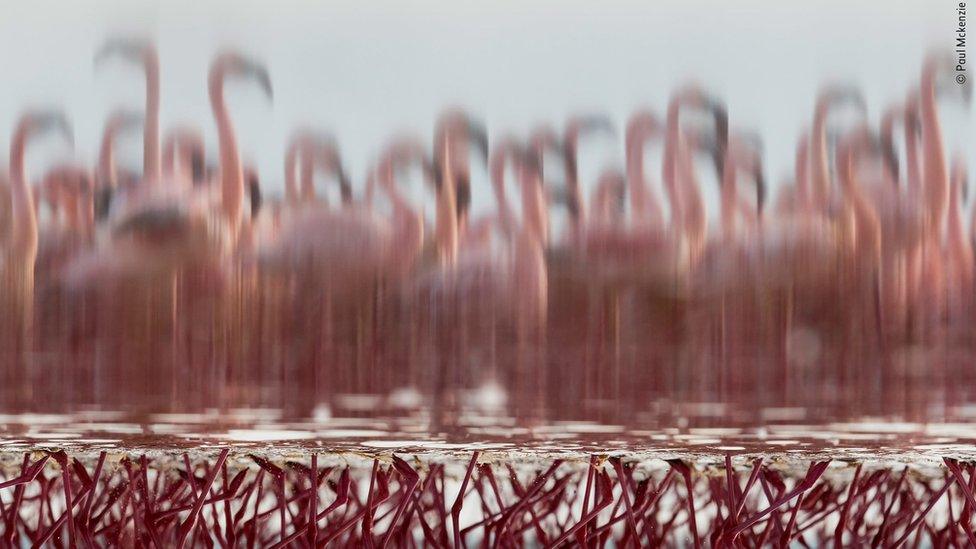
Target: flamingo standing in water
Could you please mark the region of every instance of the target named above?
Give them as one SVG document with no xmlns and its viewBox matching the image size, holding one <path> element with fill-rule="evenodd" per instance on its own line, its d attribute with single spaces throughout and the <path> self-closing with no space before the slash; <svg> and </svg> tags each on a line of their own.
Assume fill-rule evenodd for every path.
<svg viewBox="0 0 976 549">
<path fill-rule="evenodd" d="M 537 400 L 525 391 L 542 387 L 541 352 L 544 342 L 541 338 L 547 315 L 547 279 L 544 251 L 548 236 L 546 205 L 541 177 L 531 153 L 510 138 L 494 145 L 489 165 L 497 206 L 496 215 L 476 222 L 470 226 L 489 226 L 501 235 L 500 247 L 494 247 L 492 238 L 472 238 L 458 251 L 455 262 L 425 274 L 415 282 L 418 294 L 435 308 L 440 322 L 435 322 L 434 330 L 439 342 L 434 394 L 435 421 L 439 424 L 449 420 L 446 400 L 456 397 L 451 388 L 467 384 L 458 376 L 469 373 L 460 367 L 477 354 L 469 351 L 468 332 L 470 328 L 492 340 L 496 330 L 495 321 L 499 317 L 514 327 L 516 353 L 512 360 L 501 359 L 503 363 L 513 365 L 504 378 L 516 384 L 515 407 L 517 415 L 537 413 L 531 403 Z M 521 194 L 522 219 L 518 221 L 506 195 L 505 178 L 509 164 L 514 169 Z M 438 215 L 449 215 L 456 209 L 445 203 L 438 208 Z"/>
<path fill-rule="evenodd" d="M 939 79 L 952 71 L 953 64 L 949 55 L 938 53 L 929 56 L 924 62 L 918 92 L 918 111 L 921 134 L 920 142 L 922 171 L 921 176 L 922 202 L 926 211 L 924 241 L 921 254 L 921 277 L 929 283 L 920 286 L 919 299 L 920 312 L 926 312 L 931 316 L 926 325 L 936 324 L 945 309 L 944 292 L 945 271 L 941 259 L 942 239 L 950 192 L 949 170 L 937 104 L 937 97 L 939 90 Z M 966 102 L 971 98 L 971 87 L 967 84 L 963 89 Z"/>
<path fill-rule="evenodd" d="M 35 263 L 38 250 L 39 234 L 33 194 L 28 183 L 25 162 L 25 154 L 29 140 L 51 131 L 59 131 L 71 142 L 72 136 L 70 127 L 64 114 L 57 111 L 38 110 L 27 112 L 20 117 L 13 136 L 10 151 L 10 218 L 9 229 L 0 245 L 0 307 L 4 312 L 0 317 L 0 374 L 0 385 L 14 397 L 13 402 L 17 402 L 24 391 L 28 376 L 24 370 L 26 366 L 24 362 L 32 343 L 30 336 L 33 317 Z"/>
</svg>

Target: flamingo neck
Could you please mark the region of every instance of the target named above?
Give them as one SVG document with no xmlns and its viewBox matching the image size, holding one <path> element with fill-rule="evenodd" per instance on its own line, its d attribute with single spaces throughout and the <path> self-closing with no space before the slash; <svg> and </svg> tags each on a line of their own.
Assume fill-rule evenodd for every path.
<svg viewBox="0 0 976 549">
<path fill-rule="evenodd" d="M 815 206 L 822 211 L 828 206 L 831 185 L 829 163 L 827 148 L 826 125 L 827 107 L 819 106 L 816 113 L 813 125 L 809 150 L 810 170 L 810 194 Z"/>
<path fill-rule="evenodd" d="M 524 224 L 525 229 L 542 245 L 548 243 L 548 219 L 546 213 L 544 193 L 541 181 L 537 177 L 523 173 L 520 178 Z"/>
<path fill-rule="evenodd" d="M 641 128 L 634 128 L 628 137 L 627 152 L 627 177 L 630 196 L 630 205 L 633 221 L 638 224 L 658 223 L 662 217 L 662 212 L 657 199 L 650 187 L 647 180 L 643 156 L 645 143 L 649 137 Z"/>
<path fill-rule="evenodd" d="M 160 180 L 161 176 L 160 149 L 160 72 L 158 58 L 154 52 L 146 62 L 146 108 L 144 128 L 144 179 L 151 182 L 156 182 Z"/>
<path fill-rule="evenodd" d="M 802 138 L 801 142 L 798 147 L 795 160 L 795 185 L 797 194 L 796 200 L 802 203 L 810 202 L 809 175 L 810 168 L 809 163 L 809 138 Z"/>
<path fill-rule="evenodd" d="M 736 228 L 737 185 L 738 171 L 736 162 L 732 155 L 731 148 L 726 151 L 726 162 L 727 168 L 722 176 L 721 191 L 721 205 L 720 216 L 724 238 L 733 238 Z"/>
<path fill-rule="evenodd" d="M 24 160 L 28 130 L 22 127 L 13 140 L 11 147 L 11 163 L 10 168 L 11 180 L 12 239 L 10 249 L 24 253 L 28 260 L 32 260 L 36 251 L 38 239 L 37 215 L 34 203 L 34 197 L 27 182 Z"/>
<path fill-rule="evenodd" d="M 924 170 L 923 188 L 929 213 L 930 230 L 937 231 L 942 225 L 947 205 L 948 195 L 948 175 L 940 124 L 936 103 L 935 82 L 935 69 L 929 68 L 923 76 L 921 87 L 920 107 L 922 134 L 921 140 Z"/>
<path fill-rule="evenodd" d="M 842 167 L 839 173 L 839 180 L 850 207 L 853 213 L 857 239 L 860 248 L 867 252 L 880 250 L 880 231 L 878 215 L 874 208 L 862 191 L 854 176 L 854 158 L 852 152 L 848 150 L 838 161 Z"/>
<path fill-rule="evenodd" d="M 916 133 L 909 128 L 906 128 L 905 144 L 906 150 L 906 180 L 908 190 L 911 196 L 916 198 L 920 196 L 920 180 L 918 150 L 918 138 Z"/>
<path fill-rule="evenodd" d="M 299 200 L 305 203 L 310 203 L 314 201 L 316 195 L 314 187 L 315 165 L 314 158 L 307 152 L 301 156 L 298 164 L 301 192 Z"/>
<path fill-rule="evenodd" d="M 243 199 L 245 193 L 242 166 L 233 125 L 226 107 L 223 93 L 224 83 L 224 71 L 218 68 L 211 73 L 209 88 L 210 99 L 218 130 L 221 196 L 221 207 L 226 220 L 233 228 L 240 224 Z"/>
<path fill-rule="evenodd" d="M 436 220 L 435 224 L 436 240 L 441 261 L 452 266 L 456 262 L 458 239 L 458 220 L 456 208 L 456 185 L 451 155 L 453 147 L 448 139 L 444 139 L 439 145 L 442 149 L 441 164 L 442 183 L 437 202 Z"/>
<path fill-rule="evenodd" d="M 298 189 L 296 179 L 296 165 L 299 155 L 300 143 L 296 138 L 289 146 L 286 152 L 285 158 L 284 175 L 285 198 L 289 205 L 295 205 L 298 201 Z"/>
<path fill-rule="evenodd" d="M 680 101 L 672 100 L 668 107 L 667 120 L 667 138 L 665 142 L 665 146 L 662 170 L 662 176 L 669 206 L 671 211 L 671 225 L 673 229 L 679 227 L 684 223 L 685 217 L 684 205 L 681 194 L 678 190 L 678 173 L 679 157 L 681 153 L 682 139 L 678 117 L 680 106 Z"/>
</svg>

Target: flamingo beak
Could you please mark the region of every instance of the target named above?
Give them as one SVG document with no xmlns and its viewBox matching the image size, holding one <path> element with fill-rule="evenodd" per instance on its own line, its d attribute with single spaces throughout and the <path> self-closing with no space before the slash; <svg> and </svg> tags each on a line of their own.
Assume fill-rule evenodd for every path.
<svg viewBox="0 0 976 549">
<path fill-rule="evenodd" d="M 144 56 L 147 48 L 146 44 L 133 39 L 115 38 L 107 41 L 96 53 L 94 60 L 95 69 L 101 67 L 110 57 L 117 56 L 132 62 L 142 62 Z"/>
<path fill-rule="evenodd" d="M 757 212 L 760 213 L 763 211 L 766 201 L 768 190 L 763 170 L 761 166 L 757 166 L 754 176 L 757 194 Z"/>
<path fill-rule="evenodd" d="M 249 179 L 248 184 L 249 182 L 248 188 L 251 207 L 251 216 L 256 217 L 260 210 L 263 202 L 260 185 L 256 175 L 252 175 Z"/>
<path fill-rule="evenodd" d="M 487 164 L 489 155 L 489 140 L 487 130 L 484 124 L 469 119 L 467 125 L 467 131 L 470 142 L 474 144 L 480 158 Z"/>
<path fill-rule="evenodd" d="M 192 177 L 192 181 L 195 186 L 202 183 L 205 179 L 207 175 L 207 170 L 203 156 L 199 151 L 192 151 L 190 161 Z"/>
<path fill-rule="evenodd" d="M 145 121 L 145 115 L 140 112 L 123 112 L 120 117 L 120 126 L 124 129 L 133 129 L 144 125 Z"/>
<path fill-rule="evenodd" d="M 604 133 L 611 136 L 616 135 L 616 129 L 611 119 L 605 115 L 587 115 L 578 119 L 580 133 Z"/>
<path fill-rule="evenodd" d="M 884 136 L 879 139 L 879 143 L 884 163 L 891 174 L 896 185 L 899 177 L 899 159 L 893 143 L 889 138 Z"/>
<path fill-rule="evenodd" d="M 724 174 L 726 154 L 728 148 L 729 134 L 729 117 L 727 108 L 721 102 L 714 99 L 709 99 L 707 103 L 709 109 L 713 115 L 715 123 L 716 138 L 715 147 L 713 154 L 713 158 L 720 180 Z"/>
<path fill-rule="evenodd" d="M 827 91 L 826 95 L 828 103 L 834 105 L 847 103 L 855 107 L 859 112 L 864 113 L 867 111 L 867 103 L 861 90 L 855 86 L 851 85 L 839 85 Z"/>
<path fill-rule="evenodd" d="M 336 168 L 336 172 L 340 187 L 341 198 L 342 204 L 348 204 L 352 202 L 352 194 L 350 178 L 340 163 Z"/>
<path fill-rule="evenodd" d="M 62 111 L 42 111 L 34 114 L 33 121 L 38 132 L 56 131 L 62 135 L 68 144 L 72 147 L 74 146 L 74 139 L 73 130 L 67 117 Z"/>
<path fill-rule="evenodd" d="M 94 199 L 94 209 L 95 219 L 99 221 L 107 219 L 111 209 L 111 205 L 113 197 L 114 189 L 107 186 L 96 191 Z"/>
<path fill-rule="evenodd" d="M 273 90 L 269 70 L 262 64 L 251 60 L 241 59 L 241 73 L 246 77 L 255 80 L 265 94 L 269 101 L 273 101 Z"/>
</svg>

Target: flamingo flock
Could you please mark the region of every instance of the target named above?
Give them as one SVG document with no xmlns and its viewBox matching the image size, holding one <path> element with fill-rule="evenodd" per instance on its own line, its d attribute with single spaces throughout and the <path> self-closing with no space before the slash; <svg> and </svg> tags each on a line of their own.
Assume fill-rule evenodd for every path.
<svg viewBox="0 0 976 549">
<path fill-rule="evenodd" d="M 815 406 L 912 414 L 933 404 L 917 398 L 919 387 L 938 387 L 941 407 L 976 397 L 966 360 L 975 351 L 974 210 L 968 203 L 967 166 L 943 138 L 938 107 L 965 95 L 941 83 L 952 69 L 948 59 L 930 55 L 902 103 L 888 107 L 878 128 L 867 121 L 868 106 L 855 86 L 823 87 L 797 143 L 793 178 L 772 191 L 765 184 L 762 141 L 747 128 L 734 127 L 725 104 L 697 83 L 678 88 L 661 115 L 649 106 L 635 110 L 622 131 L 625 170 L 607 169 L 594 181 L 582 181 L 578 155 L 586 136 L 618 137 L 614 122 L 600 115 L 572 116 L 563 127 L 542 124 L 528 135 L 493 134 L 462 109 L 449 109 L 437 120 L 431 144 L 413 135 L 396 135 L 384 144 L 362 184 L 348 176 L 337 140 L 321 128 L 296 127 L 284 156 L 283 195 L 271 191 L 241 155 L 224 86 L 230 78 L 246 81 L 273 98 L 269 69 L 242 54 L 228 51 L 214 56 L 206 82 L 218 139 L 217 151 L 207 151 L 200 126 L 166 127 L 160 116 L 161 61 L 152 42 L 115 38 L 98 51 L 95 64 L 129 63 L 145 72 L 145 113 L 115 110 L 105 123 L 99 155 L 92 165 L 58 164 L 35 176 L 24 161 L 33 143 L 50 132 L 72 141 L 68 116 L 56 110 L 26 110 L 14 130 L 8 167 L 0 175 L 0 396 L 7 407 L 31 408 L 43 402 L 179 409 L 210 406 L 269 405 L 306 415 L 338 395 L 415 390 L 432 399 L 437 424 L 449 426 L 470 403 L 470 389 L 501 385 L 507 410 L 520 417 L 602 414 L 647 409 L 651 402 L 731 402 L 767 406 Z M 143 127 L 143 171 L 131 174 L 116 163 L 115 147 Z M 473 207 L 475 172 L 486 173 L 494 207 Z M 426 212 L 408 186 L 418 181 L 433 204 Z M 854 122 L 838 123 L 836 113 L 854 110 Z M 717 212 L 709 212 L 709 195 L 719 196 Z"/>
</svg>

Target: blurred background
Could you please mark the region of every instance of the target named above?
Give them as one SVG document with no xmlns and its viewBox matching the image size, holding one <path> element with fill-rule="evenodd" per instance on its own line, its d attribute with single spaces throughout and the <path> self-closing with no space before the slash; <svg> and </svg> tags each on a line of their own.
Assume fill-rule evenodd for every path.
<svg viewBox="0 0 976 549">
<path fill-rule="evenodd" d="M 890 102 L 903 99 L 907 86 L 917 79 L 925 51 L 954 47 L 957 2 L 821 1 L 793 3 L 753 0 L 731 3 L 675 0 L 582 2 L 533 0 L 477 2 L 416 1 L 78 0 L 73 2 L 1 0 L 0 63 L 4 91 L 0 92 L 0 144 L 5 152 L 16 114 L 26 105 L 64 105 L 75 122 L 77 157 L 94 159 L 105 114 L 121 104 L 143 109 L 143 81 L 136 70 L 124 63 L 112 63 L 95 75 L 92 54 L 108 35 L 141 35 L 155 38 L 162 62 L 162 127 L 191 122 L 205 129 L 209 150 L 217 144 L 205 86 L 207 68 L 215 50 L 233 45 L 268 62 L 276 94 L 270 107 L 255 87 L 241 86 L 231 91 L 230 100 L 245 161 L 257 166 L 265 188 L 281 189 L 283 152 L 288 133 L 301 123 L 330 130 L 337 138 L 357 189 L 362 187 L 365 170 L 391 134 L 406 131 L 430 135 L 436 114 L 448 105 L 462 105 L 486 122 L 493 139 L 510 132 L 522 135 L 539 122 L 563 123 L 574 112 L 604 112 L 618 122 L 618 139 L 592 139 L 581 150 L 581 176 L 586 185 L 607 165 L 623 165 L 622 128 L 629 113 L 643 105 L 662 113 L 671 90 L 684 82 L 698 80 L 728 102 L 733 126 L 756 129 L 764 138 L 767 179 L 775 186 L 791 169 L 796 138 L 811 117 L 816 89 L 825 82 L 854 81 L 865 91 L 873 122 Z M 949 100 L 942 111 L 950 151 L 968 142 L 974 113 Z M 483 169 L 474 173 L 474 210 L 494 208 Z M 141 147 L 136 138 L 123 140 L 122 164 L 141 167 Z M 68 154 L 37 149 L 37 155 Z"/>
</svg>

